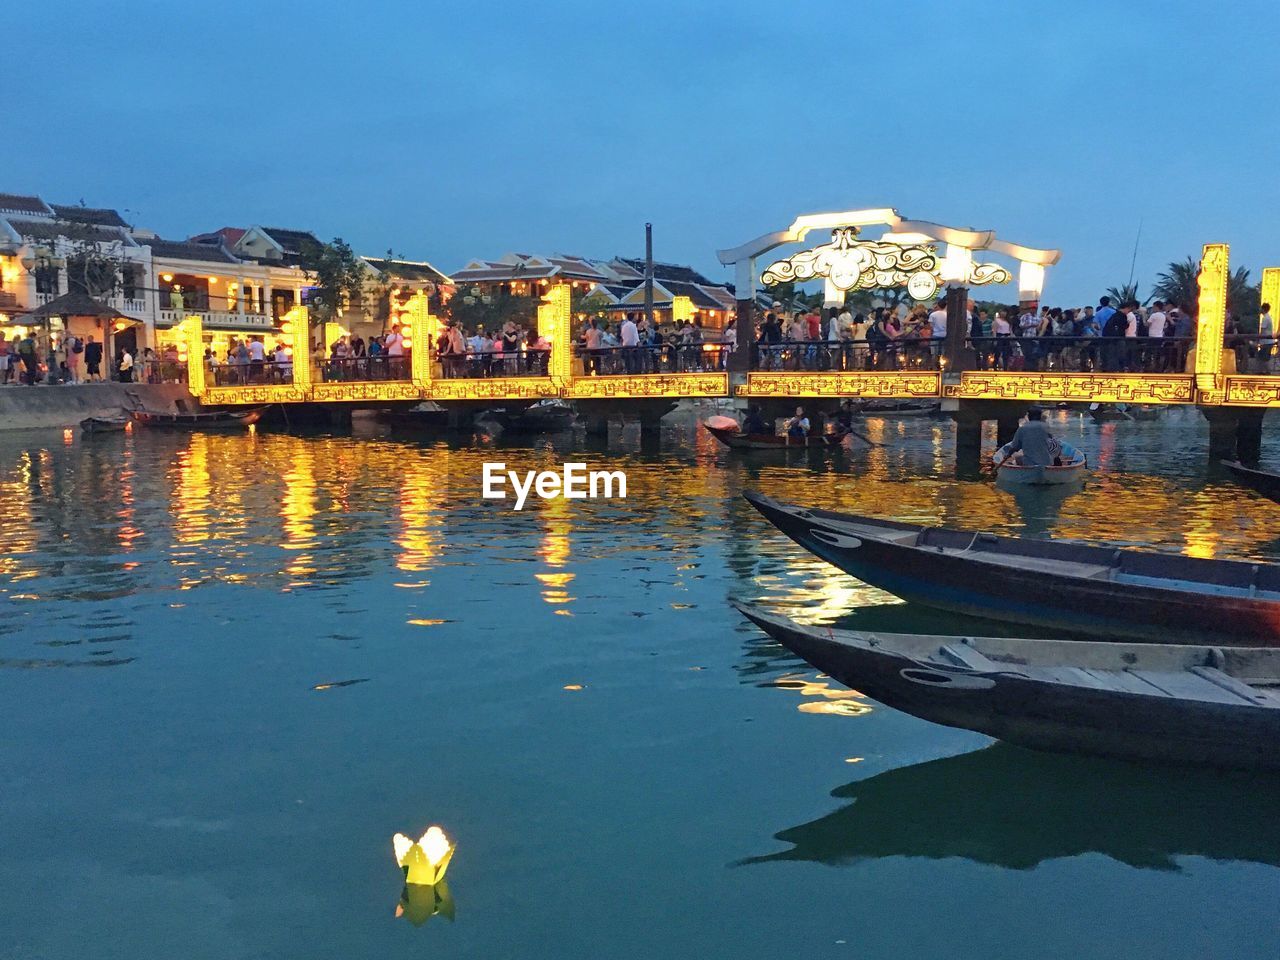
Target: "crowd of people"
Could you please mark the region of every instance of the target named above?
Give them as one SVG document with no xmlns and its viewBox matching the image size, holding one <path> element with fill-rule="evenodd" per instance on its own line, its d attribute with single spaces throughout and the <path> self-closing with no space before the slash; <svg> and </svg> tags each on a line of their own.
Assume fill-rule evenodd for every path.
<svg viewBox="0 0 1280 960">
<path fill-rule="evenodd" d="M 104 349 L 92 333 L 83 339 L 73 334 L 56 340 L 33 329 L 28 329 L 24 334 L 5 339 L 0 336 L 0 385 L 74 384 L 103 381 Z M 116 379 L 130 378 L 135 359 L 128 349 L 122 348 L 117 354 L 116 361 L 106 372 L 106 377 Z"/>
<path fill-rule="evenodd" d="M 966 305 L 964 345 L 974 353 L 977 369 L 1171 373 L 1183 371 L 1195 340 L 1195 320 L 1186 307 L 1157 300 L 1145 306 L 1134 300 L 1114 303 L 1104 295 L 1096 307 L 1020 309 Z M 945 300 L 929 306 L 878 307 L 866 314 L 844 307 L 784 309 L 778 302 L 755 324 L 749 344 L 753 370 L 866 370 L 935 369 L 940 365 L 949 326 Z M 585 376 L 725 370 L 739 343 L 735 319 L 718 331 L 705 330 L 700 319 L 652 324 L 642 313 L 628 313 L 618 322 L 589 317 L 573 343 Z M 113 379 L 125 382 L 172 382 L 186 379 L 177 347 L 144 348 L 140 357 L 130 346 L 119 347 L 112 363 L 94 337 L 66 336 L 55 342 L 31 329 L 24 335 L 0 340 L 0 384 L 77 383 Z M 546 376 L 552 347 L 548 338 L 511 320 L 490 331 L 480 324 L 468 333 L 457 320 L 446 321 L 432 347 L 443 378 Z M 367 338 L 344 334 L 330 343 L 318 367 L 324 381 L 408 379 L 412 345 L 398 326 L 387 333 Z M 203 356 L 217 386 L 290 381 L 293 373 L 292 353 L 282 339 L 269 347 L 264 336 L 233 337 L 221 357 L 210 346 Z M 1257 334 L 1242 334 L 1238 317 L 1228 316 L 1223 345 L 1235 352 L 1238 370 L 1274 371 L 1277 335 L 1270 304 L 1262 303 Z"/>
<path fill-rule="evenodd" d="M 642 313 L 628 313 L 616 324 L 595 318 L 588 319 L 575 345 L 586 375 L 603 375 L 675 372 L 700 372 L 725 368 L 737 345 L 736 322 L 732 318 L 722 330 L 711 333 L 704 330 L 701 320 L 696 318 L 664 324 L 650 321 Z"/>
<path fill-rule="evenodd" d="M 1135 300 L 1115 304 L 1104 295 L 1096 308 L 987 308 L 968 303 L 965 318 L 965 346 L 974 352 L 978 369 L 1011 370 L 1065 370 L 1083 372 L 1182 372 L 1196 336 L 1195 320 L 1186 308 L 1156 300 L 1144 307 Z M 869 313 L 853 313 L 849 308 L 803 309 L 784 314 L 777 302 L 757 325 L 752 344 L 752 367 L 764 370 L 889 370 L 938 367 L 949 326 L 945 300 L 931 307 L 878 307 Z M 1242 335 L 1238 317 L 1228 317 L 1224 345 L 1236 351 L 1241 369 L 1247 359 L 1257 359 L 1269 370 L 1275 351 L 1276 335 L 1270 304 L 1262 304 L 1257 336 Z"/>
</svg>

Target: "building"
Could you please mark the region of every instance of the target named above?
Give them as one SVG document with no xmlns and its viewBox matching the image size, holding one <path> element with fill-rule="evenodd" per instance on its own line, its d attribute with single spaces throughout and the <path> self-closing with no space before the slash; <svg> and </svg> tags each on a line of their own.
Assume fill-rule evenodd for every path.
<svg viewBox="0 0 1280 960">
<path fill-rule="evenodd" d="M 552 286 L 562 284 L 603 301 L 604 312 L 619 315 L 645 308 L 644 260 L 618 257 L 605 261 L 565 254 L 541 255 L 510 253 L 496 260 L 471 260 L 452 276 L 462 294 L 473 296 L 491 295 L 499 290 L 515 296 L 539 296 Z M 706 328 L 719 329 L 732 317 L 734 308 L 733 292 L 724 285 L 713 282 L 689 266 L 655 262 L 653 295 L 655 315 L 660 323 L 672 322 L 676 298 L 685 297 L 691 305 L 689 319 L 698 319 Z"/>
<path fill-rule="evenodd" d="M 289 311 L 308 302 L 311 283 L 303 264 L 308 245 L 323 246 L 309 231 L 260 226 L 226 227 L 176 241 L 130 224 L 114 209 L 48 203 L 38 196 L 0 193 L 0 334 L 8 338 L 26 331 L 20 319 L 29 311 L 77 289 L 115 308 L 128 319 L 111 321 L 108 329 L 92 318 L 53 318 L 44 334 L 57 345 L 69 334 L 112 342 L 112 353 L 121 347 L 162 349 L 179 338 L 174 329 L 187 315 L 200 315 L 209 347 L 223 356 L 234 339 L 275 334 Z M 395 323 L 410 296 L 423 289 L 436 298 L 437 309 L 453 290 L 450 279 L 427 262 L 368 257 L 360 259 L 367 270 L 368 283 L 319 339 L 326 344 L 343 335 L 378 336 Z"/>
</svg>

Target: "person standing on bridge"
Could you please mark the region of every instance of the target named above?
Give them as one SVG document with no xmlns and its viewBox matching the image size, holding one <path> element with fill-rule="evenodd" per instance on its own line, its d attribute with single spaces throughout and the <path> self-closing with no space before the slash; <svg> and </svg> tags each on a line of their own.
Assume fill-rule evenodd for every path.
<svg viewBox="0 0 1280 960">
<path fill-rule="evenodd" d="M 639 338 L 638 328 L 633 313 L 627 313 L 620 327 L 620 343 L 622 350 L 625 371 L 629 374 L 640 373 Z"/>
</svg>

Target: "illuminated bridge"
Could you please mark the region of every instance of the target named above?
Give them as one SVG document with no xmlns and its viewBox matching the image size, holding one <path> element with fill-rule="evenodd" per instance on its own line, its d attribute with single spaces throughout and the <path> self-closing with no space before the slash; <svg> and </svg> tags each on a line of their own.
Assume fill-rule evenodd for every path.
<svg viewBox="0 0 1280 960">
<path fill-rule="evenodd" d="M 203 364 L 203 333 L 198 315 L 183 320 L 185 373 L 191 393 L 205 405 L 318 404 L 385 405 L 433 401 L 446 406 L 531 402 L 548 398 L 574 400 L 584 407 L 619 404 L 663 410 L 681 398 L 748 398 L 770 409 L 796 400 L 939 399 L 960 425 L 960 442 L 976 444 L 983 420 L 997 420 L 1002 434 L 1008 432 L 1027 403 L 1090 402 L 1200 405 L 1210 422 L 1215 450 L 1230 454 L 1240 433 L 1243 451 L 1253 449 L 1243 434 L 1260 433 L 1264 410 L 1280 406 L 1280 375 L 1237 372 L 1236 351 L 1224 345 L 1227 246 L 1207 245 L 1203 254 L 1197 337 L 1186 341 L 1133 341 L 1120 345 L 1123 370 L 1106 368 L 1107 342 L 1041 338 L 1050 348 L 1034 370 L 1001 361 L 1001 344 L 968 341 L 964 314 L 966 289 L 949 298 L 949 337 L 940 343 L 900 343 L 893 351 L 865 343 L 848 346 L 801 343 L 742 348 L 722 358 L 716 344 L 696 348 L 668 347 L 662 358 L 642 349 L 630 359 L 606 350 L 598 359 L 577 357 L 573 346 L 568 287 L 553 287 L 538 310 L 538 331 L 549 343 L 548 351 L 527 353 L 516 368 L 509 357 L 479 377 L 464 359 L 448 369 L 424 347 L 438 334 L 439 321 L 429 313 L 426 296 L 414 297 L 404 318 L 406 356 L 332 361 L 307 356 L 309 336 L 296 336 L 287 323 L 280 334 L 294 351 L 288 365 L 210 367 Z M 1264 272 L 1264 295 L 1280 303 L 1280 269 Z M 738 316 L 751 314 L 744 302 Z"/>
</svg>

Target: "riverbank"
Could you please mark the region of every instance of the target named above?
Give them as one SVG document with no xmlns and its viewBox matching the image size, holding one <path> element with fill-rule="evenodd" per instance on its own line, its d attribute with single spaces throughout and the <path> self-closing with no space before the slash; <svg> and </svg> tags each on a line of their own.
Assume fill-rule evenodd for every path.
<svg viewBox="0 0 1280 960">
<path fill-rule="evenodd" d="M 115 417 L 125 410 L 140 408 L 158 411 L 172 411 L 177 400 L 184 400 L 192 409 L 199 405 L 183 384 L 129 384 L 106 382 L 72 385 L 8 386 L 0 389 L 0 431 L 73 426 L 88 417 Z"/>
</svg>

